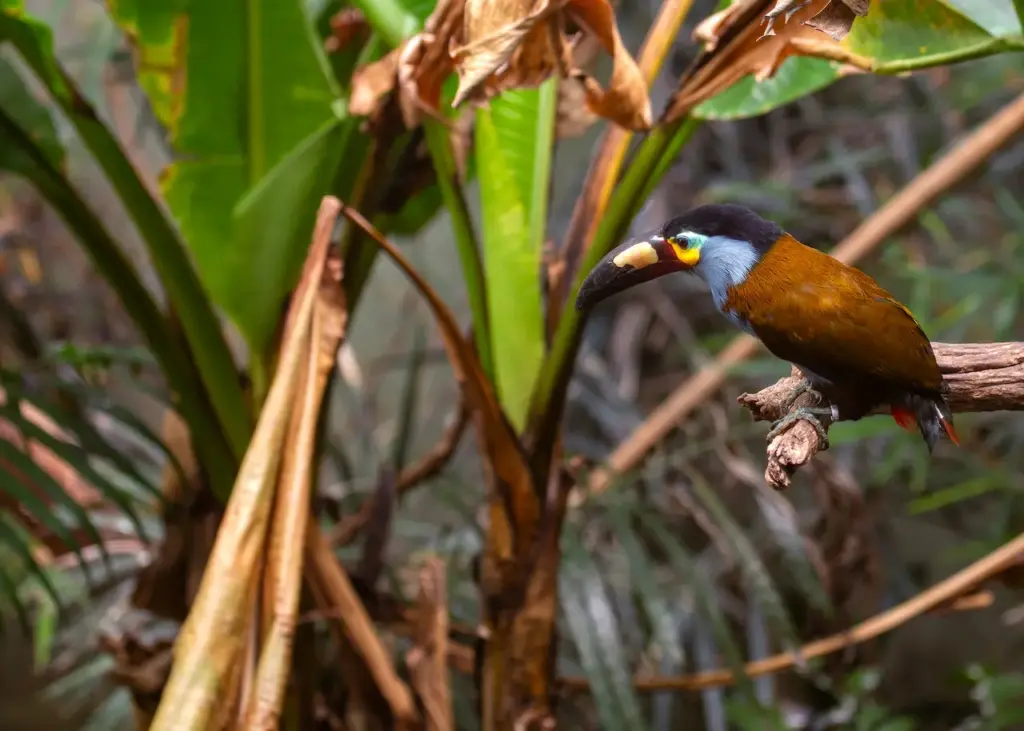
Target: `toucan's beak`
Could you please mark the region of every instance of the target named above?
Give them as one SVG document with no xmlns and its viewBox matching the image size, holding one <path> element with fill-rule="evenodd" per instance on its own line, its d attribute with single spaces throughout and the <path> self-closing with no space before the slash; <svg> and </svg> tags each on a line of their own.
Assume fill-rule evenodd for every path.
<svg viewBox="0 0 1024 731">
<path fill-rule="evenodd" d="M 621 244 L 604 257 L 587 276 L 581 286 L 576 299 L 576 309 L 582 312 L 610 296 L 641 283 L 646 282 L 670 273 L 692 269 L 697 263 L 697 252 L 681 248 L 668 241 L 656 230 Z"/>
</svg>

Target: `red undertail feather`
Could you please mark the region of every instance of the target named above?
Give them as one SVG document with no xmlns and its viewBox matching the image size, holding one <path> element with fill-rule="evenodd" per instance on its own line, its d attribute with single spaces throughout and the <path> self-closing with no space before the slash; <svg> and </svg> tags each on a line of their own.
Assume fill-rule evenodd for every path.
<svg viewBox="0 0 1024 731">
<path fill-rule="evenodd" d="M 953 425 L 953 415 L 945 399 L 940 395 L 918 394 L 907 394 L 903 403 L 890 405 L 892 416 L 899 426 L 910 431 L 918 429 L 925 440 L 931 452 L 943 432 L 955 445 L 960 446 L 959 437 Z"/>
<path fill-rule="evenodd" d="M 954 444 L 959 447 L 960 445 L 960 439 L 951 421 L 943 417 L 941 419 L 941 423 L 947 435 Z"/>
<path fill-rule="evenodd" d="M 892 415 L 895 421 L 900 427 L 909 431 L 915 430 L 916 426 L 916 419 L 914 413 L 907 409 L 894 405 L 890 407 Z M 946 426 L 947 434 L 952 429 L 952 425 Z"/>
</svg>

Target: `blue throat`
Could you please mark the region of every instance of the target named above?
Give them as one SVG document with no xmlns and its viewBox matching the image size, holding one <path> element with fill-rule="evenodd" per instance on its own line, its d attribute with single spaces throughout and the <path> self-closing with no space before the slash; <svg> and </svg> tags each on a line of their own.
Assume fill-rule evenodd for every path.
<svg viewBox="0 0 1024 731">
<path fill-rule="evenodd" d="M 705 281 L 708 286 L 717 309 L 737 327 L 746 332 L 752 334 L 749 323 L 734 313 L 725 309 L 725 305 L 730 289 L 743 283 L 753 268 L 760 260 L 761 254 L 748 242 L 722 236 L 708 237 L 701 247 L 701 256 L 699 262 L 693 271 Z"/>
</svg>

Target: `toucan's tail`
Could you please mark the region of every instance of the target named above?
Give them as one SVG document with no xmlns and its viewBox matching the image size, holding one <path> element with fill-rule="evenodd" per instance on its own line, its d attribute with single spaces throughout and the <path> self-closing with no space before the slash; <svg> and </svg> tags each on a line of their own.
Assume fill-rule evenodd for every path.
<svg viewBox="0 0 1024 731">
<path fill-rule="evenodd" d="M 935 445 L 944 432 L 955 445 L 960 446 L 959 438 L 954 427 L 952 412 L 945 399 L 941 394 L 908 394 L 901 405 L 893 405 L 891 409 L 894 420 L 902 427 L 910 430 L 916 424 L 928 446 L 929 452 L 933 451 Z"/>
</svg>

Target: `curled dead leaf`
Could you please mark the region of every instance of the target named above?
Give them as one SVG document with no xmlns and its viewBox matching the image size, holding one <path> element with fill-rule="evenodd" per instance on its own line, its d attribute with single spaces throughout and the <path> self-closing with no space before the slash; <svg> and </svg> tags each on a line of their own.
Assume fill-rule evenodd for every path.
<svg viewBox="0 0 1024 731">
<path fill-rule="evenodd" d="M 382 58 L 359 68 L 353 73 L 352 82 L 352 90 L 349 102 L 349 112 L 358 116 L 369 116 L 374 112 L 383 96 L 394 89 L 398 69 L 400 49 L 396 49 Z"/>
<path fill-rule="evenodd" d="M 380 107 L 387 94 L 397 89 L 405 123 L 410 127 L 420 123 L 424 114 L 439 115 L 441 85 L 453 69 L 459 76 L 459 86 L 452 104 L 457 107 L 468 102 L 480 103 L 507 89 L 535 87 L 555 73 L 582 86 L 589 110 L 631 130 L 648 130 L 652 120 L 648 90 L 641 71 L 621 40 L 609 0 L 441 0 L 422 31 L 384 58 L 355 72 L 350 109 L 356 115 L 371 115 Z M 573 57 L 574 39 L 565 31 L 570 21 L 581 29 L 580 34 L 591 37 L 613 58 L 612 78 L 607 90 L 580 68 Z"/>
<path fill-rule="evenodd" d="M 829 35 L 838 43 L 849 32 L 856 17 L 867 15 L 870 0 L 831 0 L 816 14 L 805 22 L 806 25 Z M 774 8 L 764 15 L 767 22 L 766 35 L 772 35 L 775 19 L 783 15 L 787 21 L 809 1 L 807 0 L 779 0 Z"/>
<path fill-rule="evenodd" d="M 372 116 L 381 108 L 388 94 L 398 89 L 398 100 L 406 126 L 412 128 L 421 122 L 424 114 L 440 117 L 439 109 L 442 84 L 454 68 L 448 50 L 449 39 L 458 32 L 462 24 L 464 0 L 439 0 L 434 11 L 425 23 L 424 30 L 408 39 L 381 59 L 357 69 L 353 75 L 349 111 L 358 116 Z"/>
<path fill-rule="evenodd" d="M 458 106 L 471 98 L 486 98 L 490 92 L 511 88 L 536 86 L 549 77 L 562 61 L 562 45 L 556 41 L 560 36 L 554 15 L 561 4 L 546 0 L 466 0 L 463 29 L 464 45 L 451 47 L 451 56 L 459 76 L 459 86 L 452 104 Z M 482 95 L 480 88 L 486 83 L 489 88 Z"/>
<path fill-rule="evenodd" d="M 331 35 L 325 40 L 324 49 L 326 53 L 337 53 L 349 47 L 352 42 L 365 35 L 369 30 L 369 25 L 362 11 L 356 8 L 343 8 L 329 20 Z"/>
<path fill-rule="evenodd" d="M 612 77 L 608 89 L 604 91 L 594 80 L 577 70 L 573 75 L 583 79 L 589 106 L 598 115 L 609 119 L 628 129 L 643 130 L 650 128 L 652 121 L 651 106 L 646 82 L 640 69 L 622 42 L 611 6 L 606 0 L 576 0 L 569 3 L 570 16 L 577 22 L 590 30 L 613 59 Z"/>
</svg>

